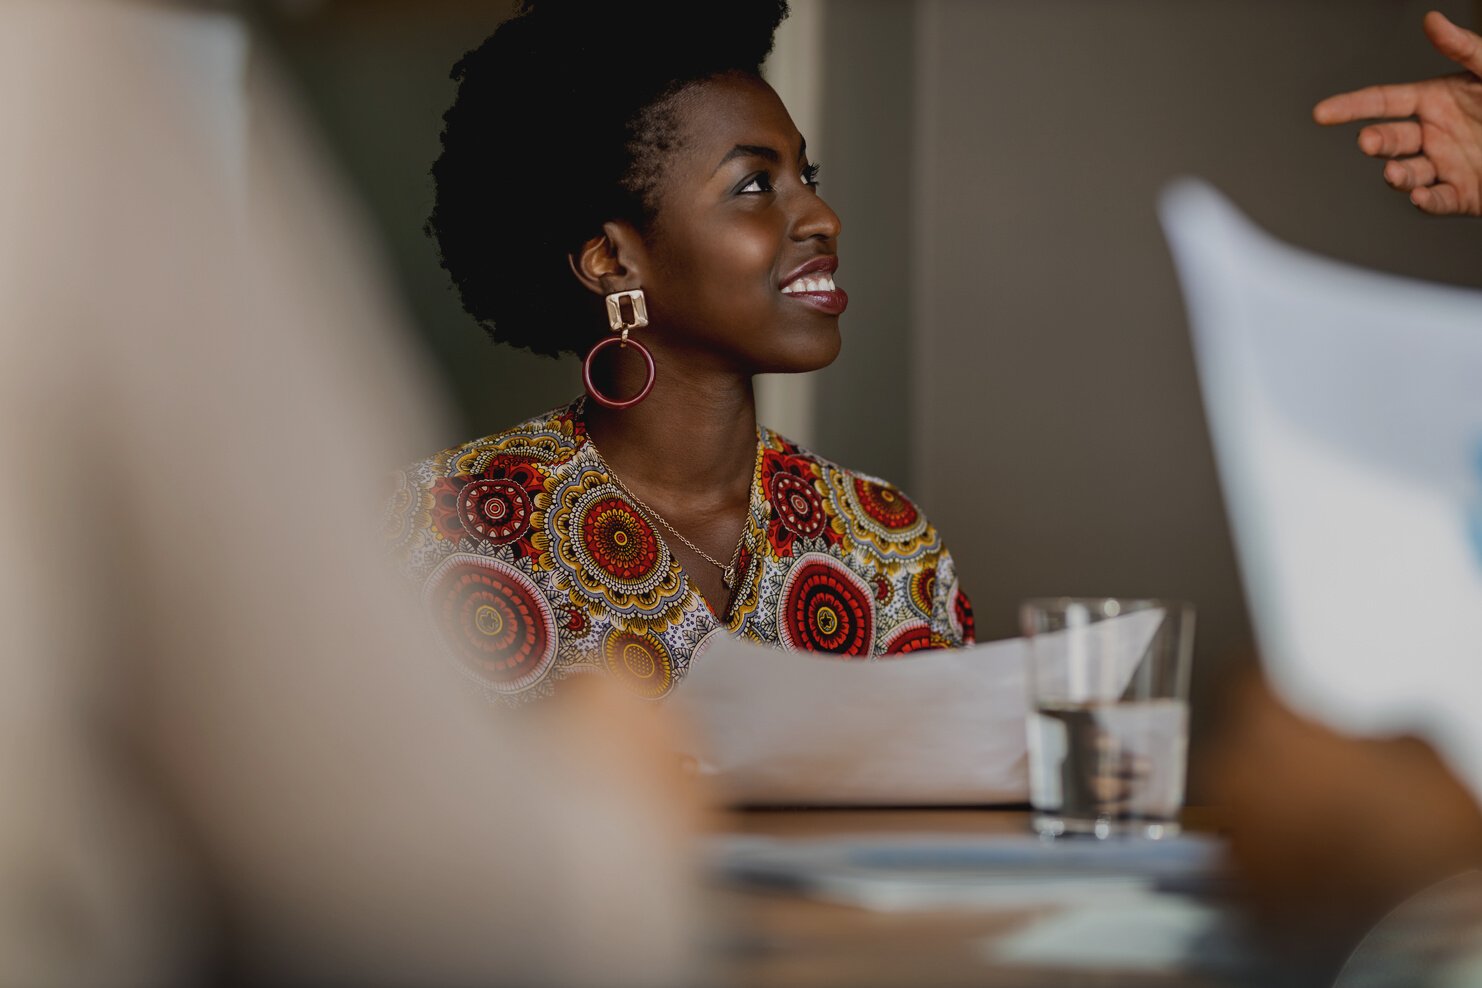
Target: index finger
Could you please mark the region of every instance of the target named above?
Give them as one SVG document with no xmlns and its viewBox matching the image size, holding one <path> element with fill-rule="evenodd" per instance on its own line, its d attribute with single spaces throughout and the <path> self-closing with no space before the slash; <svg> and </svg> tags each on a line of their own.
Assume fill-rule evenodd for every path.
<svg viewBox="0 0 1482 988">
<path fill-rule="evenodd" d="M 1323 125 L 1341 124 L 1366 119 L 1406 117 L 1416 114 L 1419 98 L 1419 85 L 1412 83 L 1373 86 L 1329 97 L 1316 104 L 1313 110 L 1314 121 Z"/>
</svg>

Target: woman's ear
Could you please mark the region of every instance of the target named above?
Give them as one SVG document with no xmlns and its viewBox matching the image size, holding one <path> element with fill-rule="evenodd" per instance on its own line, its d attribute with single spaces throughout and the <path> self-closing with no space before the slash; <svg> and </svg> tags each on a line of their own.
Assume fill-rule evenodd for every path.
<svg viewBox="0 0 1482 988">
<path fill-rule="evenodd" d="M 611 221 L 603 224 L 602 233 L 585 241 L 578 251 L 568 254 L 568 261 L 575 276 L 588 291 L 604 296 L 617 292 L 629 291 L 642 287 L 641 270 L 644 258 L 642 238 L 634 227 L 623 221 Z"/>
</svg>

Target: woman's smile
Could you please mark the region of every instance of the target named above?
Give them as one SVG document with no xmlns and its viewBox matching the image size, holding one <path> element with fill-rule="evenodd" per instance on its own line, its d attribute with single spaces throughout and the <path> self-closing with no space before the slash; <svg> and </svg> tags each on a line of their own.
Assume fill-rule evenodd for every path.
<svg viewBox="0 0 1482 988">
<path fill-rule="evenodd" d="M 781 293 L 831 315 L 841 314 L 848 305 L 848 295 L 835 285 L 832 275 L 837 270 L 838 262 L 836 256 L 823 256 L 810 261 L 786 276 L 780 289 Z"/>
</svg>

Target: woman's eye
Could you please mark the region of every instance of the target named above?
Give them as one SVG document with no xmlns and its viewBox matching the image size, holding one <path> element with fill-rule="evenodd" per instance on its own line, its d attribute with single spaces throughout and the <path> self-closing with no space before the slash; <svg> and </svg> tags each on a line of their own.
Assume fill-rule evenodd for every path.
<svg viewBox="0 0 1482 988">
<path fill-rule="evenodd" d="M 819 183 L 820 164 L 815 163 L 805 166 L 801 174 L 802 181 L 805 185 L 816 188 Z"/>
<path fill-rule="evenodd" d="M 765 193 L 773 191 L 770 176 L 763 173 L 750 178 L 736 191 L 740 194 L 751 193 Z"/>
</svg>

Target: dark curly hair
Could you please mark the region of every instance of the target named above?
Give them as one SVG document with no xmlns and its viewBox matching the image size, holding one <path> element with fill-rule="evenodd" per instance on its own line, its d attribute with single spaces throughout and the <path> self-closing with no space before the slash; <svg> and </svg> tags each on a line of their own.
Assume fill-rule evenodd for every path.
<svg viewBox="0 0 1482 988">
<path fill-rule="evenodd" d="M 469 313 L 497 340 L 549 355 L 584 349 L 605 326 L 600 301 L 583 289 L 570 272 L 566 257 L 611 220 L 627 220 L 646 233 L 656 213 L 655 191 L 667 157 L 678 141 L 674 98 L 689 85 L 732 72 L 758 74 L 788 7 L 786 0 L 755 0 L 721 4 L 706 0 L 632 0 L 622 3 L 582 0 L 525 0 L 516 15 L 453 67 L 458 93 L 444 120 L 441 154 L 432 170 L 437 196 L 427 227 Z"/>
</svg>

